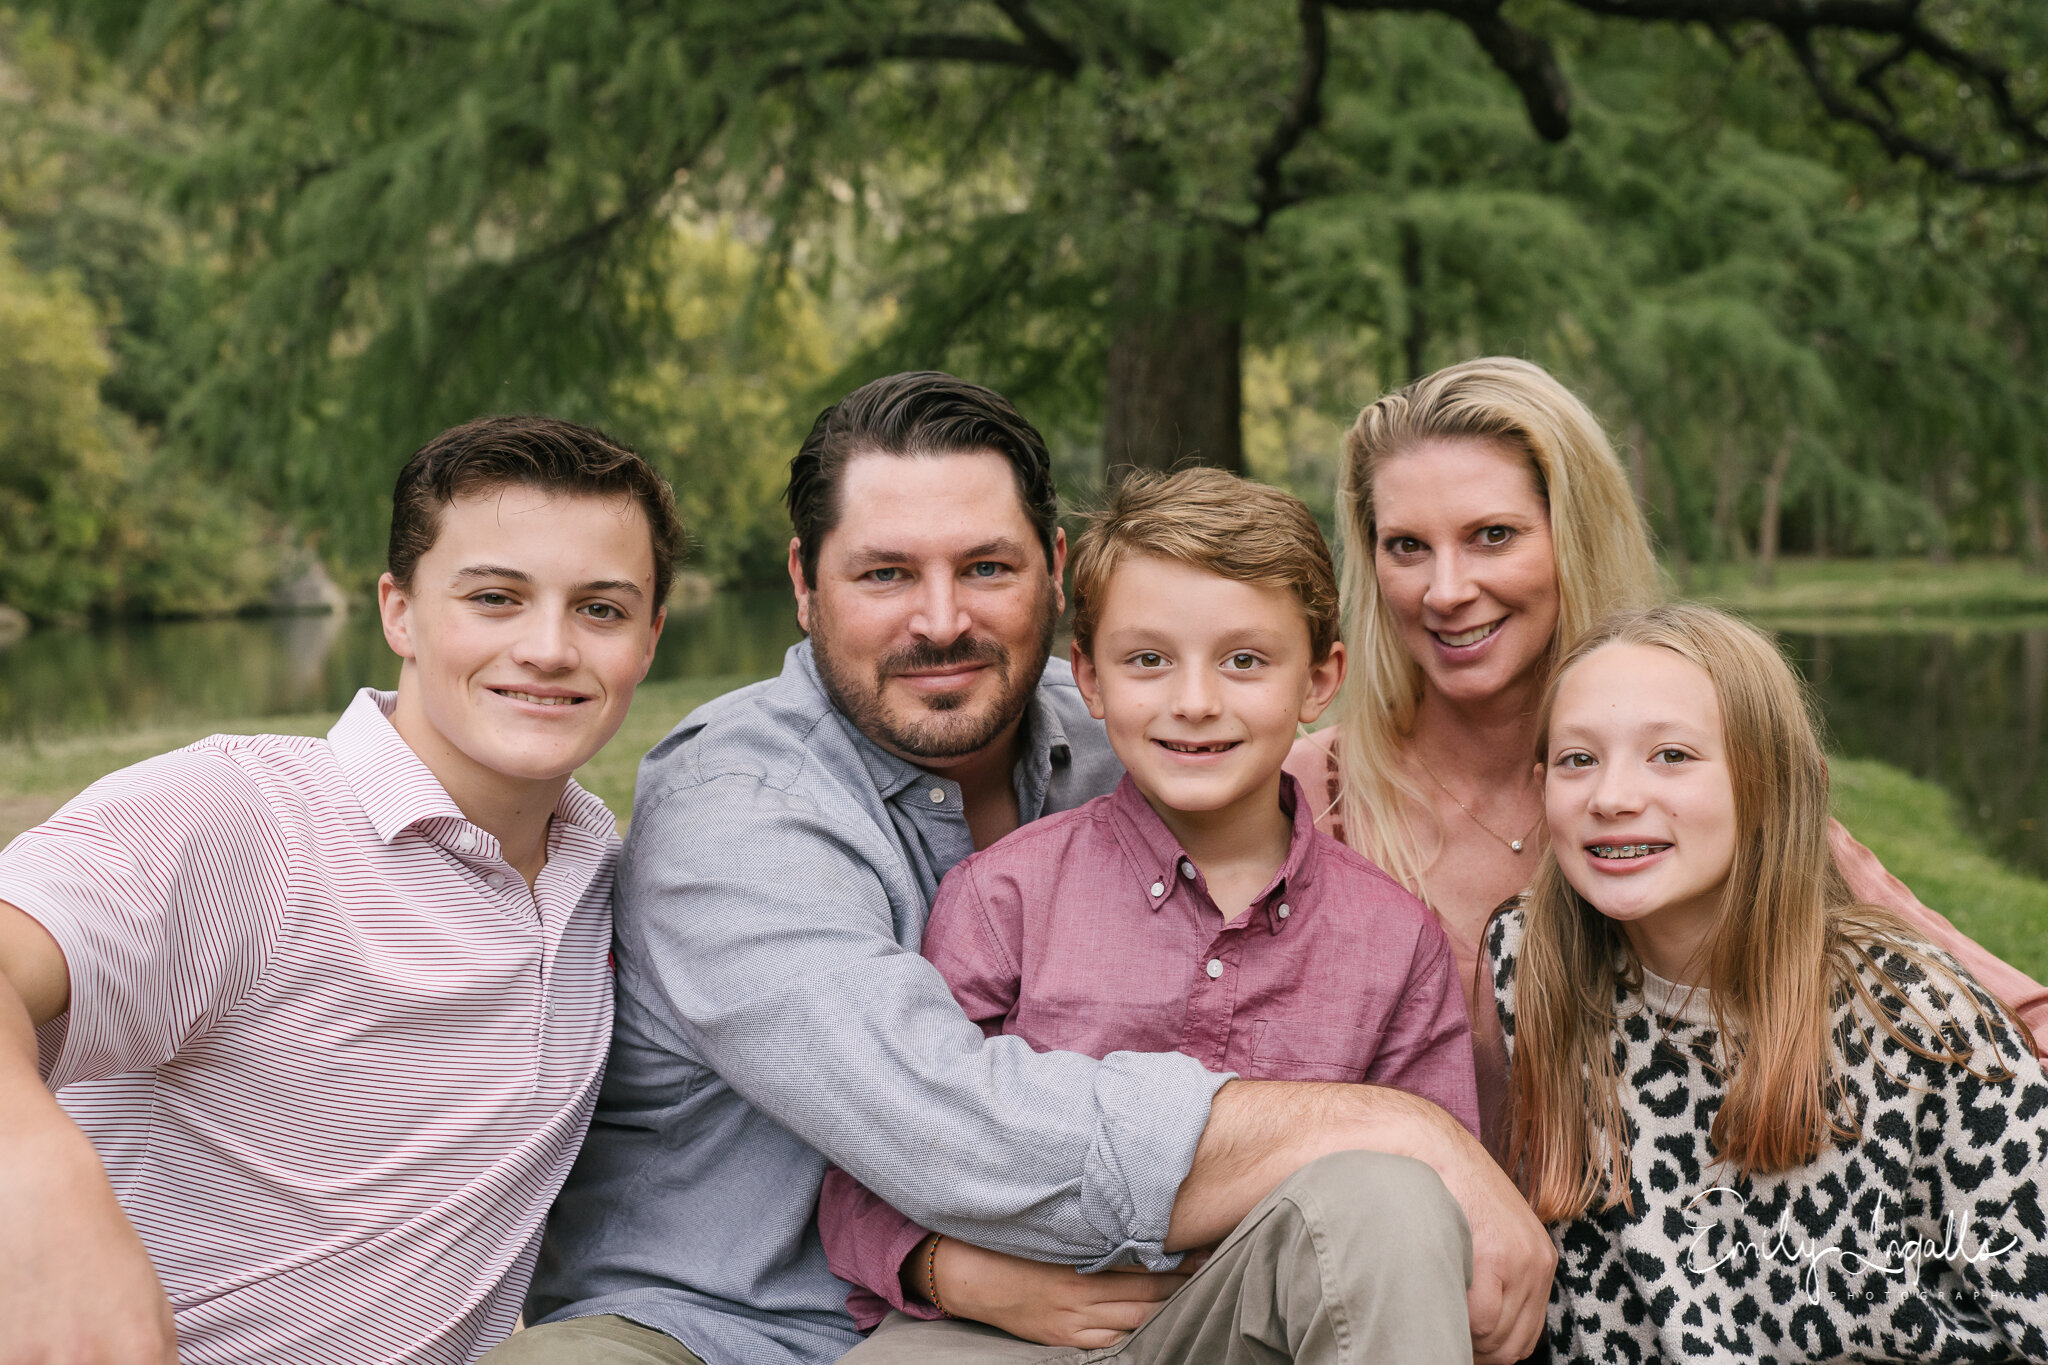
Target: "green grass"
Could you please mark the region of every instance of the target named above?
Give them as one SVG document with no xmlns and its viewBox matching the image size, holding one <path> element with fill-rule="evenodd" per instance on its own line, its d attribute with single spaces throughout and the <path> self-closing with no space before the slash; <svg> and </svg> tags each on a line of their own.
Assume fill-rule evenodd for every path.
<svg viewBox="0 0 2048 1365">
<path fill-rule="evenodd" d="M 1999 957 L 2039 979 L 2048 979 L 2048 882 L 1998 862 L 1959 822 L 1952 797 L 1943 788 L 1872 760 L 1835 759 L 1832 764 L 1836 816 L 1927 904 L 1950 918 L 1956 926 Z"/>
<path fill-rule="evenodd" d="M 1839 759 L 1833 763 L 1836 813 L 1920 898 L 1999 956 L 2038 978 L 2048 978 L 2048 882 L 2004 865 L 1961 826 L 1952 799 L 1942 788 L 1875 761 Z M 46 818 L 56 806 L 107 772 L 214 733 L 324 734 L 335 718 L 322 714 L 265 718 L 239 722 L 160 727 L 112 735 L 88 735 L 0 745 L 0 841 Z M 616 738 L 577 774 L 578 780 L 606 801 L 624 826 L 629 817 L 636 768 L 642 755 L 694 707 L 752 679 L 731 677 L 643 685 Z"/>
<path fill-rule="evenodd" d="M 1790 558 L 1779 561 L 1775 586 L 1760 589 L 1751 582 L 1750 569 L 1740 566 L 1697 567 L 1681 595 L 1764 616 L 1873 615 L 1894 618 L 1933 615 L 1947 618 L 2048 612 L 2048 574 L 2030 574 L 2016 558 L 1972 558 L 1941 566 L 1922 558 L 1823 559 Z"/>
</svg>

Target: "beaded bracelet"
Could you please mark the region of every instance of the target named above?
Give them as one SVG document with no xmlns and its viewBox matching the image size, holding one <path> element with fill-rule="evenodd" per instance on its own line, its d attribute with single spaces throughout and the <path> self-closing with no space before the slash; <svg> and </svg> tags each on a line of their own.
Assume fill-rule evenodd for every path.
<svg viewBox="0 0 2048 1365">
<path fill-rule="evenodd" d="M 936 1284 L 935 1270 L 936 1254 L 943 1237 L 935 1235 L 932 1240 L 926 1258 L 927 1299 L 944 1319 L 950 1319 L 954 1316 L 947 1310 L 940 1299 Z"/>
</svg>

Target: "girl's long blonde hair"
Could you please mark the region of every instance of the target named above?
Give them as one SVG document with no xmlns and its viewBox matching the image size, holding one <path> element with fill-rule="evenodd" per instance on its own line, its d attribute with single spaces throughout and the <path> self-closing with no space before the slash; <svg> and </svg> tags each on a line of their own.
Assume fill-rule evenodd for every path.
<svg viewBox="0 0 2048 1365">
<path fill-rule="evenodd" d="M 1379 587 L 1375 569 L 1376 521 L 1371 488 L 1379 465 L 1425 441 L 1463 438 L 1497 442 L 1527 458 L 1549 509 L 1560 604 L 1556 640 L 1570 640 L 1615 609 L 1652 603 L 1661 596 L 1649 535 L 1624 471 L 1591 410 L 1543 368 L 1519 359 L 1489 356 L 1442 369 L 1366 406 L 1347 435 L 1339 490 L 1347 645 L 1351 662 L 1337 724 L 1338 811 L 1347 839 L 1426 901 L 1425 876 L 1443 843 L 1432 803 L 1407 771 L 1402 752 L 1422 693 L 1423 673 L 1404 645 Z"/>
<path fill-rule="evenodd" d="M 1709 1136 L 1716 1154 L 1743 1173 L 1784 1170 L 1814 1158 L 1829 1141 L 1856 1139 L 1861 1116 L 1850 1111 L 1836 1073 L 1843 1040 L 1830 1031 L 1836 1005 L 1854 995 L 1882 1030 L 1922 1057 L 1968 1067 L 1974 1050 L 1963 1022 L 1929 1018 L 1890 982 L 1875 955 L 1895 956 L 1976 1006 L 1986 1037 L 2004 1028 L 2031 1045 L 2031 1035 L 1987 995 L 1916 945 L 1914 932 L 1889 912 L 1857 904 L 1828 846 L 1829 776 L 1806 690 L 1771 641 L 1756 629 L 1708 607 L 1674 604 L 1616 614 L 1579 639 L 1553 670 L 1540 722 L 1537 758 L 1543 762 L 1558 684 L 1571 667 L 1603 646 L 1626 644 L 1665 648 L 1703 669 L 1715 688 L 1736 811 L 1736 850 L 1703 961 L 1727 1089 Z M 1528 901 L 1514 984 L 1515 1045 L 1511 1064 L 1506 1163 L 1545 1222 L 1577 1217 L 1594 1206 L 1629 1205 L 1629 1132 L 1614 1051 L 1616 986 L 1639 989 L 1642 971 L 1620 930 L 1566 881 L 1553 850 L 1546 853 Z M 1920 1014 L 1921 1032 L 1947 1046 L 1917 1043 L 1899 1028 L 1903 1013 Z"/>
</svg>

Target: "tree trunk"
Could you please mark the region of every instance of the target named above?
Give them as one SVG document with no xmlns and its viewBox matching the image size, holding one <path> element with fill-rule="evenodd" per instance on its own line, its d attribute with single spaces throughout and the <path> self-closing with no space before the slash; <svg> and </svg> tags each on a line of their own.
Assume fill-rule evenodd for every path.
<svg viewBox="0 0 2048 1365">
<path fill-rule="evenodd" d="M 1758 524 L 1757 554 L 1753 577 L 1756 586 L 1771 587 L 1775 580 L 1775 568 L 1779 550 L 1783 484 L 1788 473 L 1795 442 L 1794 434 L 1788 430 L 1782 437 L 1762 487 L 1762 506 Z"/>
<path fill-rule="evenodd" d="M 1745 565 L 1751 557 L 1737 512 L 1741 485 L 1747 474 L 1741 448 L 1733 436 L 1723 439 L 1722 457 L 1717 470 L 1715 497 L 1712 519 L 1717 561 L 1717 579 L 1720 562 L 1730 560 Z"/>
<path fill-rule="evenodd" d="M 1229 228 L 1182 231 L 1175 251 L 1143 250 L 1125 262 L 1115 289 L 1116 310 L 1108 356 L 1103 453 L 1106 481 L 1120 468 L 1169 469 L 1186 462 L 1243 471 L 1241 367 L 1246 271 L 1243 243 Z"/>
<path fill-rule="evenodd" d="M 2043 497 L 2040 478 L 2026 474 L 2022 479 L 2022 503 L 2025 527 L 2024 563 L 2027 573 L 2037 575 L 2048 572 L 2048 523 L 2044 523 Z"/>
<path fill-rule="evenodd" d="M 1947 471 L 1950 462 L 1945 462 L 1942 470 L 1928 474 L 1924 482 L 1926 496 L 1935 516 L 1928 552 L 1929 561 L 1936 565 L 1949 565 L 1954 559 L 1949 520 L 1949 493 Z"/>
<path fill-rule="evenodd" d="M 1421 235 L 1413 222 L 1403 221 L 1400 231 L 1402 250 L 1402 275 L 1407 319 L 1403 337 L 1403 351 L 1407 369 L 1405 384 L 1425 375 L 1424 363 L 1429 339 L 1429 320 L 1423 299 L 1426 281 Z"/>
</svg>

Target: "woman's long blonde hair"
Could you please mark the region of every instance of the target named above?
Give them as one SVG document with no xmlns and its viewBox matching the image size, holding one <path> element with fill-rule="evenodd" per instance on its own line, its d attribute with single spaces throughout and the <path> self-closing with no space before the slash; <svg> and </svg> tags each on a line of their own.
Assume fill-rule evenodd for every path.
<svg viewBox="0 0 2048 1365">
<path fill-rule="evenodd" d="M 1686 603 L 1618 613 L 1578 640 L 1553 670 L 1540 722 L 1537 758 L 1543 761 L 1558 685 L 1573 666 L 1596 650 L 1619 643 L 1667 649 L 1704 670 L 1715 690 L 1736 811 L 1736 851 L 1702 961 L 1728 1088 L 1709 1135 L 1716 1154 L 1744 1174 L 1787 1169 L 1812 1159 L 1831 1140 L 1855 1140 L 1861 1127 L 1838 1081 L 1840 1039 L 1830 1029 L 1836 1005 L 1854 995 L 1881 1029 L 1923 1058 L 1969 1067 L 1975 1036 L 1993 1038 L 2001 1028 L 2031 1045 L 2031 1035 L 1987 995 L 1919 947 L 1913 930 L 1889 912 L 1857 904 L 1829 849 L 1829 773 L 1806 690 L 1771 641 L 1758 630 L 1720 612 Z M 1630 1201 L 1629 1130 L 1615 1056 L 1616 988 L 1639 989 L 1642 971 L 1619 927 L 1579 895 L 1562 873 L 1554 849 L 1545 855 L 1528 901 L 1514 984 L 1515 1045 L 1511 1064 L 1506 1157 L 1540 1218 L 1553 1222 Z M 1910 972 L 1930 977 L 1978 1007 L 1974 1030 L 1960 1020 L 1930 1019 L 1892 983 L 1877 957 L 1904 959 Z M 1920 1015 L 1920 1032 L 1947 1045 L 1918 1043 L 1900 1031 L 1905 1013 Z"/>
<path fill-rule="evenodd" d="M 1426 901 L 1425 875 L 1442 849 L 1432 803 L 1408 772 L 1402 753 L 1422 693 L 1423 673 L 1402 642 L 1376 578 L 1373 478 L 1381 464 L 1425 441 L 1463 438 L 1496 442 L 1525 456 L 1548 504 L 1560 602 L 1556 640 L 1570 640 L 1617 608 L 1649 604 L 1661 596 L 1649 535 L 1624 472 L 1597 420 L 1583 402 L 1537 364 L 1491 356 L 1442 369 L 1366 406 L 1346 436 L 1340 488 L 1347 644 L 1351 665 L 1339 714 L 1335 758 L 1339 779 L 1338 810 L 1347 839 Z"/>
</svg>

